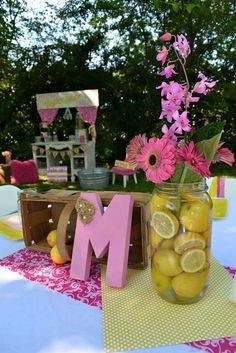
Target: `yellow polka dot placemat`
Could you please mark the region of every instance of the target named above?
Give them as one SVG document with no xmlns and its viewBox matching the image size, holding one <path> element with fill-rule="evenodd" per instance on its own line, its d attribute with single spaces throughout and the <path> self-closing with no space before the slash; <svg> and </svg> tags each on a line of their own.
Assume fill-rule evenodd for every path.
<svg viewBox="0 0 236 353">
<path fill-rule="evenodd" d="M 105 352 L 124 351 L 168 345 L 173 345 L 188 342 L 236 335 L 236 305 L 228 301 L 232 283 L 232 279 L 223 267 L 214 259 L 212 259 L 212 264 L 209 288 L 207 293 L 204 299 L 197 303 L 189 305 L 180 305 L 168 303 L 160 298 L 152 287 L 151 283 L 150 268 L 142 271 L 134 270 L 128 270 L 127 283 L 123 289 L 110 288 L 105 285 L 105 267 L 102 265 L 102 287 L 104 348 Z"/>
</svg>

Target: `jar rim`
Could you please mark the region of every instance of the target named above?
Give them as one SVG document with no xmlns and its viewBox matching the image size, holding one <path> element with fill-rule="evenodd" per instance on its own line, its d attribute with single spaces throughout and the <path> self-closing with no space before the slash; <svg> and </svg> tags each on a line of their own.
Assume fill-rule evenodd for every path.
<svg viewBox="0 0 236 353">
<path fill-rule="evenodd" d="M 177 191 L 177 190 L 193 192 L 194 191 L 199 192 L 208 190 L 208 186 L 204 177 L 203 179 L 197 182 L 185 183 L 180 183 L 164 182 L 155 185 L 155 188 L 160 191 L 165 192 Z"/>
</svg>

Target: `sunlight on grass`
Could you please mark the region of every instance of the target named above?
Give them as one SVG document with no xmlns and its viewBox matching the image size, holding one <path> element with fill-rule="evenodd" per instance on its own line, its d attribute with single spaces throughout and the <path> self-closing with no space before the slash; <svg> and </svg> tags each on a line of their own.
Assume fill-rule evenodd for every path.
<svg viewBox="0 0 236 353">
<path fill-rule="evenodd" d="M 108 187 L 102 191 L 108 191 L 131 192 L 137 192 L 152 193 L 155 185 L 151 182 L 147 181 L 143 172 L 138 170 L 137 175 L 138 184 L 135 184 L 132 178 L 128 181 L 126 189 L 123 186 L 123 176 L 116 176 L 116 182 L 113 186 L 111 183 L 111 174 L 110 177 L 110 181 Z M 22 189 L 33 189 L 39 192 L 45 192 L 51 189 L 59 189 L 76 190 L 80 191 L 82 190 L 79 184 L 79 181 L 63 183 L 56 183 L 48 182 L 46 177 L 40 177 L 39 183 L 35 184 L 22 184 L 17 186 Z M 217 165 L 219 166 L 214 165 L 212 169 L 212 176 L 216 176 L 220 175 L 236 177 L 236 165 L 230 168 L 222 164 Z"/>
</svg>

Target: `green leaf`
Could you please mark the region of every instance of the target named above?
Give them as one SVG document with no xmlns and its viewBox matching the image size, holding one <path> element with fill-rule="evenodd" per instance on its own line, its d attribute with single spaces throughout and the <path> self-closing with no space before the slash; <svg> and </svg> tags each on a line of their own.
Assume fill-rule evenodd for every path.
<svg viewBox="0 0 236 353">
<path fill-rule="evenodd" d="M 178 183 L 180 181 L 184 168 L 185 164 L 184 166 L 184 163 L 180 164 L 177 164 L 176 167 L 174 175 L 171 177 L 170 181 L 173 183 Z"/>
<path fill-rule="evenodd" d="M 191 13 L 195 7 L 199 7 L 199 5 L 198 4 L 190 3 L 191 4 L 186 4 L 185 6 L 188 13 L 191 14 Z"/>
<path fill-rule="evenodd" d="M 153 3 L 154 7 L 158 9 L 159 7 L 160 9 L 160 4 L 161 4 L 160 0 L 153 0 Z"/>
<path fill-rule="evenodd" d="M 202 178 L 200 174 L 196 173 L 193 169 L 188 163 L 187 165 L 187 169 L 185 177 L 183 181 L 183 183 L 188 183 L 197 182 L 201 181 Z M 179 183 L 181 179 L 182 175 L 184 171 L 185 164 L 183 163 L 179 164 L 177 164 L 175 172 L 173 176 L 171 177 L 170 181 L 173 183 Z"/>
<path fill-rule="evenodd" d="M 204 155 L 207 160 L 211 160 L 212 161 L 215 155 L 222 133 L 222 130 L 220 133 L 216 135 L 209 139 L 201 141 L 196 144 L 196 149 L 201 152 L 203 152 Z"/>
<path fill-rule="evenodd" d="M 184 178 L 184 183 L 189 183 L 198 182 L 202 180 L 202 176 L 198 173 L 194 171 L 194 170 L 190 165 L 187 171 L 185 179 Z"/>
<path fill-rule="evenodd" d="M 171 4 L 174 12 L 177 13 L 178 12 L 180 7 L 179 6 L 177 3 L 173 3 Z"/>
<path fill-rule="evenodd" d="M 222 133 L 225 123 L 225 121 L 221 121 L 223 122 L 217 122 L 211 123 L 202 127 L 198 129 L 197 130 L 193 136 L 193 140 L 196 142 L 202 141 L 203 140 L 207 140 L 219 134 L 220 133 Z"/>
</svg>

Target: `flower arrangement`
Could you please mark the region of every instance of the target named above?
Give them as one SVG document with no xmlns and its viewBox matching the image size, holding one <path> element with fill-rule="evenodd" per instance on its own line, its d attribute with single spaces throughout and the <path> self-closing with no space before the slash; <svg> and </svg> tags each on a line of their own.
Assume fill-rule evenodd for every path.
<svg viewBox="0 0 236 353">
<path fill-rule="evenodd" d="M 186 69 L 186 61 L 191 51 L 188 41 L 183 34 L 175 36 L 170 33 L 166 33 L 159 38 L 165 44 L 157 55 L 156 60 L 162 64 L 161 76 L 167 79 L 157 89 L 161 90 L 161 103 L 162 111 L 159 118 L 164 121 L 161 131 L 163 135 L 159 138 L 155 136 L 148 139 L 145 134 L 136 136 L 131 140 L 127 148 L 127 161 L 136 165 L 145 171 L 147 179 L 157 184 L 166 181 L 178 183 L 183 183 L 199 181 L 204 177 L 210 177 L 211 174 L 209 168 L 212 163 L 222 161 L 232 166 L 234 159 L 233 153 L 227 148 L 222 148 L 224 142 L 220 140 L 224 125 L 224 122 L 218 122 L 213 124 L 209 124 L 195 131 L 191 123 L 189 110 L 191 105 L 197 103 L 200 99 L 200 95 L 206 95 L 216 85 L 216 81 L 208 81 L 206 76 L 202 73 L 198 73 L 198 80 L 191 88 Z M 177 64 L 183 73 L 184 80 L 178 82 L 172 79 L 173 76 L 178 74 L 176 70 Z"/>
</svg>

